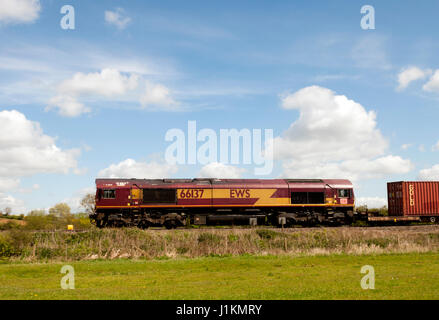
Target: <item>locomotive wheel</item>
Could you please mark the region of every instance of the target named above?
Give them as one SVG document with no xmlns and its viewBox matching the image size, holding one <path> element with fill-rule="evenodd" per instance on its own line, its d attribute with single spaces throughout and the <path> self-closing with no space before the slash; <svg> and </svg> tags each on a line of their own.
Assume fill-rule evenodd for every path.
<svg viewBox="0 0 439 320">
<path fill-rule="evenodd" d="M 96 219 L 96 221 L 95 219 L 96 227 L 100 229 L 104 227 L 104 223 L 103 220 L 99 219 Z"/>
<path fill-rule="evenodd" d="M 176 228 L 176 226 L 175 221 L 171 220 L 168 220 L 164 222 L 164 224 L 165 228 L 169 230 L 170 229 Z"/>
<path fill-rule="evenodd" d="M 430 217 L 430 219 L 429 219 L 431 223 L 436 223 L 436 217 Z"/>
<path fill-rule="evenodd" d="M 144 229 L 144 230 L 149 228 L 149 226 L 150 226 L 148 221 L 141 221 L 137 226 L 138 228 L 143 229 Z"/>
</svg>

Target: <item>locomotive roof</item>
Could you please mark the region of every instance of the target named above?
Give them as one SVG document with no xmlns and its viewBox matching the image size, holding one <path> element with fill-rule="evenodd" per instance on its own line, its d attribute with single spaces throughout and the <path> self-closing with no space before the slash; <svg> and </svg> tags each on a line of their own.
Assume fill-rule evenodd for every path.
<svg viewBox="0 0 439 320">
<path fill-rule="evenodd" d="M 205 178 L 183 179 L 134 179 L 97 178 L 96 183 L 97 187 L 130 187 L 134 185 L 139 186 L 151 186 L 160 185 L 162 186 L 196 184 L 197 185 L 226 185 L 245 184 L 249 186 L 270 186 L 279 188 L 287 185 L 292 185 L 299 184 L 304 187 L 323 187 L 327 185 L 332 188 L 352 188 L 352 184 L 349 180 L 343 179 L 225 179 Z"/>
</svg>

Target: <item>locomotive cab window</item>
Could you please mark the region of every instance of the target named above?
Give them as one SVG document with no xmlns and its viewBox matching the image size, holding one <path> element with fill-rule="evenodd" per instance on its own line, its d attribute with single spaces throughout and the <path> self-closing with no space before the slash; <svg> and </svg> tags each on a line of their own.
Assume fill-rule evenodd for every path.
<svg viewBox="0 0 439 320">
<path fill-rule="evenodd" d="M 338 192 L 338 196 L 342 198 L 349 198 L 350 196 L 350 189 L 339 189 Z"/>
<path fill-rule="evenodd" d="M 176 203 L 176 189 L 143 189 L 143 202 L 146 203 Z"/>
<path fill-rule="evenodd" d="M 102 198 L 105 199 L 115 199 L 116 197 L 116 190 L 102 190 Z"/>
</svg>

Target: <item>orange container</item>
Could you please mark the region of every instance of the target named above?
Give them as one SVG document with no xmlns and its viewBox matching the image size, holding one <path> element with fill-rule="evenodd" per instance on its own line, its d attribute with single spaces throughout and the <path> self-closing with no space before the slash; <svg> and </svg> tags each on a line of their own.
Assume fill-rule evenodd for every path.
<svg viewBox="0 0 439 320">
<path fill-rule="evenodd" d="M 439 216 L 439 181 L 400 181 L 398 182 L 391 182 L 387 183 L 388 203 L 389 216 Z"/>
</svg>

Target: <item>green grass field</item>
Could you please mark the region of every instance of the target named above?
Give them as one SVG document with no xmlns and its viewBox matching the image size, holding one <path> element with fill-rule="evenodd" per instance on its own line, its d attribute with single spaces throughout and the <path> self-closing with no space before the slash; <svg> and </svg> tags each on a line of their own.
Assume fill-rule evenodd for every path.
<svg viewBox="0 0 439 320">
<path fill-rule="evenodd" d="M 62 290 L 60 286 L 62 263 L 30 264 L 4 263 L 0 264 L 0 299 L 439 299 L 439 253 L 411 254 L 402 254 L 361 256 L 343 255 L 293 257 L 281 256 L 248 256 L 161 260 L 104 260 L 69 262 L 75 269 L 75 290 Z M 374 266 L 376 275 L 375 290 L 363 290 L 360 286 L 360 280 L 364 275 L 360 273 L 361 266 L 368 264 Z"/>
</svg>

